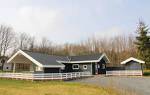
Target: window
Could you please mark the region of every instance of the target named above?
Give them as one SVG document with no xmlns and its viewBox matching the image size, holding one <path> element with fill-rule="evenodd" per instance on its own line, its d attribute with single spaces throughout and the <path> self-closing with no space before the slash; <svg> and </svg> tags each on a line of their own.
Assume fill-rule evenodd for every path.
<svg viewBox="0 0 150 95">
<path fill-rule="evenodd" d="M 105 69 L 105 64 L 102 64 L 102 69 Z"/>
<path fill-rule="evenodd" d="M 9 67 L 6 67 L 6 69 L 9 69 Z"/>
<path fill-rule="evenodd" d="M 87 65 L 83 65 L 83 69 L 86 70 L 87 69 Z"/>
<path fill-rule="evenodd" d="M 42 71 L 42 67 L 40 67 L 36 66 L 36 71 Z"/>
<path fill-rule="evenodd" d="M 30 69 L 30 64 L 21 63 L 17 63 L 16 66 L 16 70 L 21 71 L 29 71 Z"/>
<path fill-rule="evenodd" d="M 74 69 L 79 69 L 79 64 L 73 64 L 72 67 Z"/>
</svg>

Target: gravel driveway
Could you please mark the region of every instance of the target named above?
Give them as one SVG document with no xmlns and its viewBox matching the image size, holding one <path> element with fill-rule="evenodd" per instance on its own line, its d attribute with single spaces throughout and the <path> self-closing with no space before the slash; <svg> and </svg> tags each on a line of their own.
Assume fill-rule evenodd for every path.
<svg viewBox="0 0 150 95">
<path fill-rule="evenodd" d="M 114 87 L 120 90 L 121 91 L 127 91 L 135 94 L 136 93 L 138 95 L 150 95 L 150 77 L 131 77 L 125 76 L 127 77 L 111 76 L 107 77 L 100 75 L 96 76 L 90 78 L 75 80 L 72 81 L 76 82 L 80 82 L 85 83 L 98 85 L 106 87 L 108 86 L 109 87 Z"/>
</svg>

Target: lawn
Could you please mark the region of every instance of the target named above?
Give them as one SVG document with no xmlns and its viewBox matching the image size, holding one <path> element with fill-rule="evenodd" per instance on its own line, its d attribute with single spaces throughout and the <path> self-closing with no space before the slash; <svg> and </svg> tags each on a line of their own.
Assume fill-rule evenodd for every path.
<svg viewBox="0 0 150 95">
<path fill-rule="evenodd" d="M 144 70 L 143 75 L 146 76 L 150 76 L 150 70 Z"/>
<path fill-rule="evenodd" d="M 35 82 L 19 80 L 12 80 L 0 79 L 0 95 L 119 95 L 117 92 L 111 89 L 107 88 L 103 88 L 91 85 L 87 85 L 78 83 L 71 83 L 59 81 L 55 82 L 54 81 L 46 82 Z"/>
</svg>

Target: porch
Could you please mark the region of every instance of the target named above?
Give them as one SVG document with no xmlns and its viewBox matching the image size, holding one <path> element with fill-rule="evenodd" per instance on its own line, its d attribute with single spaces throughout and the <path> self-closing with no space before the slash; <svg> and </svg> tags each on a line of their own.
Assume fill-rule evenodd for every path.
<svg viewBox="0 0 150 95">
<path fill-rule="evenodd" d="M 12 64 L 12 72 L 15 73 L 27 73 L 42 72 L 43 70 L 44 69 L 40 67 L 24 56 L 24 55 L 19 54 L 15 56 L 15 58 L 8 64 Z"/>
</svg>

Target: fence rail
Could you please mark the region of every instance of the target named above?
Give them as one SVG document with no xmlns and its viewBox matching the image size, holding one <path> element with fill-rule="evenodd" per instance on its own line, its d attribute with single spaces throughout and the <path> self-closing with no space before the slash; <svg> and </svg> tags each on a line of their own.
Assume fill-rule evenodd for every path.
<svg viewBox="0 0 150 95">
<path fill-rule="evenodd" d="M 122 70 L 118 71 L 106 71 L 106 76 L 116 75 L 119 76 L 142 76 L 143 75 L 142 70 Z"/>
<path fill-rule="evenodd" d="M 34 80 L 65 80 L 77 78 L 87 77 L 92 76 L 90 72 L 73 72 L 69 73 L 41 73 L 37 74 L 31 73 L 0 73 L 0 78 L 6 78 L 19 79 Z"/>
</svg>

